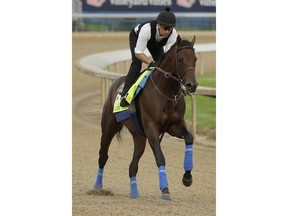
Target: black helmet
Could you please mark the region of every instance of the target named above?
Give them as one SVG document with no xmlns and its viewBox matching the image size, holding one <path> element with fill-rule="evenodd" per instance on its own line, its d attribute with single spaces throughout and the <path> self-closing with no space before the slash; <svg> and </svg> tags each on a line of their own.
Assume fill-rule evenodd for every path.
<svg viewBox="0 0 288 216">
<path fill-rule="evenodd" d="M 168 6 L 165 10 L 165 11 L 160 12 L 157 18 L 157 22 L 164 26 L 170 27 L 174 27 L 176 24 L 176 18 L 173 12 L 171 12 L 169 7 Z"/>
</svg>

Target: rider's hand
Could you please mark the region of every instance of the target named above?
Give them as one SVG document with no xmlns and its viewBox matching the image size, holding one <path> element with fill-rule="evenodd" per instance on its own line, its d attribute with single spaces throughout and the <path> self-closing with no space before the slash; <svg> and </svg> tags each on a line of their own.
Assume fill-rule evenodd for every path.
<svg viewBox="0 0 288 216">
<path fill-rule="evenodd" d="M 148 68 L 153 67 L 155 67 L 159 65 L 159 62 L 155 61 L 151 61 L 148 66 Z"/>
</svg>

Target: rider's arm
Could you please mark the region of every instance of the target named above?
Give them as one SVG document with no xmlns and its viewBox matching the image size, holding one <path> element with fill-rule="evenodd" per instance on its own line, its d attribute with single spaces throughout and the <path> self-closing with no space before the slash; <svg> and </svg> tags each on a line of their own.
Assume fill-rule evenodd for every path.
<svg viewBox="0 0 288 216">
<path fill-rule="evenodd" d="M 140 61 L 149 65 L 149 64 L 151 61 L 151 59 L 147 57 L 145 53 L 144 52 L 147 46 L 147 42 L 150 40 L 151 34 L 151 28 L 149 23 L 143 25 L 139 32 L 139 33 L 135 49 L 135 54 L 136 58 L 140 60 Z"/>
<path fill-rule="evenodd" d="M 145 53 L 138 53 L 140 54 L 135 53 L 135 56 L 142 62 L 147 64 L 148 65 L 153 61 L 151 59 L 147 57 Z"/>
</svg>

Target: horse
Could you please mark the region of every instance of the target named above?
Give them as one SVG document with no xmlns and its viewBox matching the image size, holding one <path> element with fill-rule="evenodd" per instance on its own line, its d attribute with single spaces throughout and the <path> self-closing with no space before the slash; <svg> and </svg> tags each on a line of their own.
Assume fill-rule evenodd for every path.
<svg viewBox="0 0 288 216">
<path fill-rule="evenodd" d="M 127 127 L 133 138 L 134 144 L 134 148 L 133 157 L 129 167 L 130 187 L 130 198 L 133 199 L 139 198 L 139 194 L 136 177 L 138 170 L 138 163 L 145 150 L 147 139 L 153 152 L 159 172 L 159 184 L 162 200 L 171 200 L 165 166 L 165 159 L 160 144 L 165 132 L 172 136 L 185 140 L 184 171 L 182 182 L 187 187 L 192 185 L 192 177 L 191 172 L 193 168 L 193 145 L 194 137 L 188 130 L 184 119 L 185 109 L 186 109 L 184 96 L 189 95 L 195 92 L 198 85 L 196 81 L 195 68 L 197 59 L 194 48 L 195 35 L 191 41 L 181 39 L 179 34 L 175 43 L 164 55 L 159 65 L 153 72 L 148 79 L 145 87 L 135 99 L 135 107 L 137 111 L 137 115 L 143 130 L 141 134 L 132 119 L 128 119 L 121 122 L 116 122 L 115 114 L 113 112 L 113 105 L 117 94 L 117 90 L 125 80 L 125 75 L 119 78 L 113 82 L 109 89 L 107 97 L 103 107 L 101 124 L 102 132 L 98 162 L 98 170 L 93 190 L 101 190 L 103 186 L 104 167 L 108 159 L 108 152 L 110 144 L 115 135 L 119 136 L 123 126 Z"/>
</svg>

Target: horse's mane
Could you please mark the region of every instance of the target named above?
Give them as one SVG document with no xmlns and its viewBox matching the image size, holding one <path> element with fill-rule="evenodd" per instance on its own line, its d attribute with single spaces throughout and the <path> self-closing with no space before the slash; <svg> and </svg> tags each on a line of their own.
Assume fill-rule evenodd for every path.
<svg viewBox="0 0 288 216">
<path fill-rule="evenodd" d="M 170 48 L 168 51 L 161 56 L 159 62 L 161 63 L 166 57 L 167 56 L 168 56 L 171 51 L 172 49 L 173 51 L 173 49 L 177 44 L 177 40 Z M 190 41 L 183 39 L 185 40 L 181 40 L 181 46 L 191 46 L 192 48 L 192 45 Z M 193 49 L 194 51 L 194 48 Z"/>
</svg>

